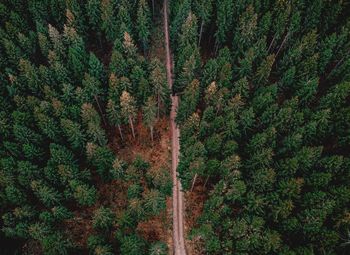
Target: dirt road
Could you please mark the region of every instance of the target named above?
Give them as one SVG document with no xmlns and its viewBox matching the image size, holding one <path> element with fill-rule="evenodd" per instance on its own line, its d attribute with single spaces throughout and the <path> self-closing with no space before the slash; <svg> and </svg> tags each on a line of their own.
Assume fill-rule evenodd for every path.
<svg viewBox="0 0 350 255">
<path fill-rule="evenodd" d="M 183 209 L 184 205 L 182 187 L 181 189 L 181 184 L 177 176 L 177 169 L 179 157 L 180 142 L 179 144 L 180 131 L 178 127 L 175 122 L 176 114 L 178 106 L 178 96 L 176 95 L 171 97 L 172 102 L 172 106 L 170 116 L 171 133 L 172 135 L 171 139 L 172 141 L 172 163 L 173 185 L 173 232 L 174 254 L 177 255 L 186 255 L 185 245 L 184 238 L 184 234 Z M 164 32 L 165 36 L 166 56 L 166 60 L 167 78 L 170 89 L 173 83 L 172 76 L 173 63 L 171 57 L 169 38 L 168 19 L 168 0 L 164 0 Z"/>
</svg>

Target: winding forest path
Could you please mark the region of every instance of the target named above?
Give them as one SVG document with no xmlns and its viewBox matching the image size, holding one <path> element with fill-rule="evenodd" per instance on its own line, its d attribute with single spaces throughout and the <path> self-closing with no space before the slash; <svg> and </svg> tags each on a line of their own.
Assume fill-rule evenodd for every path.
<svg viewBox="0 0 350 255">
<path fill-rule="evenodd" d="M 173 186 L 173 232 L 174 254 L 177 255 L 186 255 L 184 236 L 183 208 L 184 207 L 183 194 L 180 181 L 177 176 L 177 169 L 179 157 L 180 144 L 179 140 L 180 136 L 180 131 L 178 127 L 175 122 L 176 114 L 178 106 L 178 95 L 171 95 L 172 104 L 170 117 L 172 148 L 172 164 Z M 164 4 L 163 8 L 164 12 L 164 32 L 165 36 L 166 58 L 167 80 L 171 90 L 173 82 L 172 75 L 173 64 L 172 62 L 170 49 L 168 25 L 168 0 L 164 0 Z"/>
</svg>

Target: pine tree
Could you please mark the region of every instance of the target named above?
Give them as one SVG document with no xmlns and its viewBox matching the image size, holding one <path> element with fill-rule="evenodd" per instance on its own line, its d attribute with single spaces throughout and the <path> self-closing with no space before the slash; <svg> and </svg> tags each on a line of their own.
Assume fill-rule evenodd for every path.
<svg viewBox="0 0 350 255">
<path fill-rule="evenodd" d="M 77 80 L 81 80 L 83 76 L 83 73 L 85 69 L 86 65 L 86 55 L 85 48 L 83 40 L 79 37 L 75 42 L 75 43 L 69 46 L 68 51 L 68 65 L 70 70 L 72 70 L 74 76 Z"/>
<path fill-rule="evenodd" d="M 100 28 L 101 20 L 101 10 L 100 1 L 96 0 L 89 0 L 87 3 L 87 12 L 89 20 L 89 23 L 93 29 L 97 32 L 99 32 Z"/>
<path fill-rule="evenodd" d="M 150 248 L 149 254 L 152 255 L 166 255 L 168 252 L 168 248 L 166 244 L 162 242 L 157 242 L 153 244 Z"/>
<path fill-rule="evenodd" d="M 187 0 L 179 2 L 178 3 L 176 7 L 177 7 L 174 13 L 175 13 L 176 16 L 174 17 L 170 27 L 170 32 L 171 44 L 175 46 L 175 49 L 177 44 L 175 44 L 178 35 L 184 20 L 185 20 L 189 13 L 191 9 L 191 1 Z"/>
<path fill-rule="evenodd" d="M 61 194 L 59 194 L 59 192 L 53 188 L 50 187 L 41 181 L 32 181 L 30 186 L 38 198 L 44 205 L 48 207 L 57 205 L 61 202 L 62 198 Z"/>
<path fill-rule="evenodd" d="M 101 14 L 102 24 L 101 26 L 105 34 L 107 39 L 111 42 L 115 42 L 114 41 L 117 37 L 117 22 L 115 18 L 113 2 L 109 0 L 102 0 L 101 3 Z"/>
<path fill-rule="evenodd" d="M 61 119 L 61 126 L 65 135 L 66 135 L 69 142 L 70 142 L 73 149 L 83 149 L 85 146 L 85 136 L 79 123 L 75 123 L 72 121 L 68 119 Z"/>
<path fill-rule="evenodd" d="M 95 55 L 94 53 L 90 52 L 89 61 L 88 66 L 89 64 L 89 74 L 101 82 L 104 82 L 105 75 L 104 72 L 104 68 L 102 64 L 99 60 Z"/>
<path fill-rule="evenodd" d="M 146 193 L 144 198 L 145 202 L 144 206 L 145 206 L 146 213 L 150 215 L 155 215 L 159 214 L 160 211 L 165 209 L 166 206 L 165 201 L 165 197 L 161 194 L 160 194 L 158 190 L 151 190 Z"/>
<path fill-rule="evenodd" d="M 99 115 L 96 111 L 91 104 L 86 103 L 82 105 L 81 111 L 81 115 L 83 122 L 87 129 L 87 133 L 91 141 L 95 142 L 102 146 L 106 144 L 107 142 L 105 132 L 101 127 L 101 120 Z"/>
<path fill-rule="evenodd" d="M 94 228 L 98 229 L 107 230 L 113 227 L 114 220 L 115 216 L 111 209 L 103 207 L 98 208 L 100 209 L 95 210 L 93 218 L 93 224 Z"/>
<path fill-rule="evenodd" d="M 194 113 L 197 107 L 198 101 L 199 103 L 200 90 L 199 86 L 200 84 L 198 80 L 193 80 L 189 86 L 185 89 L 184 93 L 181 97 L 181 103 L 178 110 L 176 118 L 176 122 L 180 124 L 180 125 L 189 117 Z"/>
<path fill-rule="evenodd" d="M 154 59 L 153 59 L 151 64 L 152 68 L 151 74 L 150 78 L 151 84 L 153 87 L 154 94 L 157 99 L 157 113 L 158 119 L 160 116 L 161 106 L 163 106 L 166 110 L 169 105 L 168 104 L 168 100 L 169 94 L 167 82 L 166 78 L 166 74 L 164 68 L 158 58 Z"/>
<path fill-rule="evenodd" d="M 227 33 L 230 29 L 232 25 L 233 9 L 233 2 L 230 0 L 226 0 L 222 1 L 217 1 L 217 17 L 216 24 L 218 28 L 218 29 L 215 34 L 216 40 L 217 48 L 218 50 L 218 45 L 221 45 L 226 42 L 227 37 Z"/>
<path fill-rule="evenodd" d="M 261 64 L 258 68 L 256 74 L 255 82 L 257 83 L 256 85 L 258 86 L 266 84 L 270 75 L 271 70 L 275 60 L 275 55 L 269 55 Z"/>
<path fill-rule="evenodd" d="M 96 203 L 97 196 L 97 192 L 95 188 L 81 182 L 75 180 L 71 180 L 70 182 L 69 180 L 69 185 L 72 190 L 72 194 L 79 204 L 83 206 L 91 206 Z"/>
<path fill-rule="evenodd" d="M 194 4 L 194 11 L 197 17 L 200 18 L 201 22 L 199 35 L 198 44 L 199 45 L 200 45 L 202 36 L 204 30 L 204 26 L 209 22 L 211 17 L 213 14 L 213 2 L 212 0 L 208 1 L 202 0 L 195 0 L 193 4 Z"/>
<path fill-rule="evenodd" d="M 109 70 L 111 73 L 115 73 L 118 77 L 126 76 L 127 74 L 127 70 L 128 68 L 127 63 L 123 55 L 119 50 L 115 49 L 113 49 L 111 59 L 109 66 Z"/>
<path fill-rule="evenodd" d="M 132 30 L 131 26 L 132 24 L 130 15 L 130 11 L 128 7 L 128 2 L 124 0 L 123 0 L 119 6 L 117 15 L 117 19 L 118 35 L 119 36 L 118 38 L 122 39 L 125 33 L 126 33 L 131 36 L 132 34 Z"/>
<path fill-rule="evenodd" d="M 133 137 L 135 138 L 135 135 L 134 126 L 133 122 L 136 116 L 136 103 L 134 99 L 127 91 L 123 91 L 123 92 L 120 98 L 121 114 L 124 119 L 128 120 L 129 124 L 131 128 Z"/>
<path fill-rule="evenodd" d="M 133 39 L 130 34 L 131 33 L 125 32 L 124 31 L 123 38 L 123 47 L 125 54 L 126 55 L 128 64 L 135 63 L 135 59 L 137 58 L 137 48 L 134 43 Z"/>
<path fill-rule="evenodd" d="M 145 52 L 148 48 L 148 44 L 150 33 L 150 27 L 151 21 L 150 16 L 150 12 L 147 1 L 145 0 L 140 0 L 138 4 L 137 19 L 137 23 L 138 37 L 139 41 L 141 44 L 145 55 Z"/>
</svg>

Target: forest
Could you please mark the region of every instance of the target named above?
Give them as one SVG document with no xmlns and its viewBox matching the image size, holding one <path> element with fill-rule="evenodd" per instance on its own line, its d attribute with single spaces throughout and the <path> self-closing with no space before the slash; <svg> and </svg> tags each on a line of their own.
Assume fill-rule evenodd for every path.
<svg viewBox="0 0 350 255">
<path fill-rule="evenodd" d="M 350 255 L 350 3 L 345 0 L 42 0 L 0 0 L 0 254 L 95 255 L 186 255 L 246 255 L 250 254 L 293 255 Z M 179 177 L 184 195 L 183 210 L 186 253 L 178 253 L 174 247 L 176 241 L 172 233 L 174 226 L 174 181 Z M 171 113 L 175 97 L 179 99 L 175 122 L 180 131 L 180 148 L 177 168 L 172 169 L 174 146 Z M 171 66 L 166 59 L 166 50 L 171 52 Z M 169 28 L 164 20 L 169 16 Z M 169 31 L 170 43 L 165 43 Z"/>
</svg>

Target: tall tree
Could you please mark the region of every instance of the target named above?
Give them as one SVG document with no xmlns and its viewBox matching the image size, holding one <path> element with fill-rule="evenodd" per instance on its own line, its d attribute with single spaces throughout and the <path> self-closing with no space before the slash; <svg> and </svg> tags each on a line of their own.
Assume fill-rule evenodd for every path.
<svg viewBox="0 0 350 255">
<path fill-rule="evenodd" d="M 141 43 L 144 53 L 144 54 L 148 47 L 149 38 L 150 34 L 150 27 L 151 23 L 150 12 L 147 1 L 145 0 L 140 0 L 138 4 L 137 19 L 137 24 L 138 38 L 140 43 Z"/>
<path fill-rule="evenodd" d="M 121 139 L 123 140 L 123 136 L 121 126 L 122 122 L 121 111 L 120 107 L 111 99 L 109 99 L 107 104 L 107 108 L 106 110 L 108 118 L 110 122 L 110 124 L 117 126 L 118 128 Z"/>
<path fill-rule="evenodd" d="M 101 16 L 102 22 L 101 26 L 106 36 L 107 40 L 111 41 L 109 42 L 114 42 L 114 41 L 117 37 L 117 23 L 114 12 L 114 8 L 113 1 L 109 0 L 102 0 L 101 3 Z"/>
<path fill-rule="evenodd" d="M 161 107 L 162 106 L 167 111 L 169 96 L 169 91 L 167 83 L 165 70 L 159 59 L 155 58 L 156 59 L 153 59 L 151 64 L 152 68 L 151 74 L 150 76 L 151 86 L 153 86 L 153 92 L 155 96 L 157 99 L 157 114 L 158 118 L 160 117 Z"/>
<path fill-rule="evenodd" d="M 211 17 L 213 14 L 213 0 L 205 1 L 207 0 L 196 0 L 193 2 L 194 6 L 194 11 L 197 17 L 200 18 L 201 22 L 199 35 L 198 44 L 199 45 L 200 45 L 202 37 L 203 32 L 204 30 L 204 26 L 209 22 Z"/>
<path fill-rule="evenodd" d="M 134 99 L 127 91 L 123 91 L 123 92 L 120 98 L 121 113 L 124 118 L 127 119 L 131 128 L 133 137 L 135 138 L 134 124 L 133 122 L 135 118 L 137 113 L 136 110 L 136 103 Z"/>
</svg>

